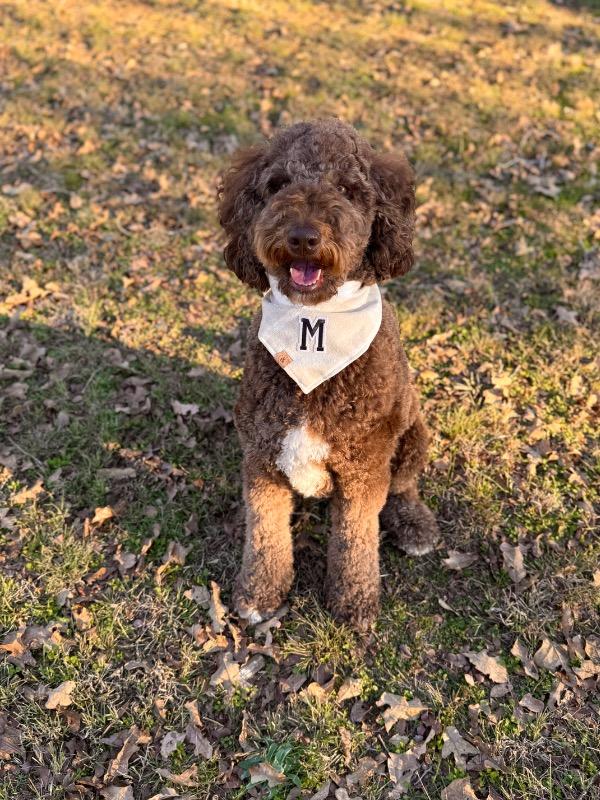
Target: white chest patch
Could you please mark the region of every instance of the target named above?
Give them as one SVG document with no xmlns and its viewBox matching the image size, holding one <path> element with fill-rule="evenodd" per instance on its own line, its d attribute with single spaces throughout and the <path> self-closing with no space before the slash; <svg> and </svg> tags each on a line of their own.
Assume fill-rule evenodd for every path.
<svg viewBox="0 0 600 800">
<path fill-rule="evenodd" d="M 306 497 L 322 496 L 328 492 L 331 486 L 331 478 L 323 463 L 329 453 L 330 447 L 322 438 L 310 431 L 307 425 L 303 424 L 289 430 L 283 440 L 281 449 L 276 461 L 277 466 L 288 478 L 293 488 L 299 493 Z"/>
</svg>

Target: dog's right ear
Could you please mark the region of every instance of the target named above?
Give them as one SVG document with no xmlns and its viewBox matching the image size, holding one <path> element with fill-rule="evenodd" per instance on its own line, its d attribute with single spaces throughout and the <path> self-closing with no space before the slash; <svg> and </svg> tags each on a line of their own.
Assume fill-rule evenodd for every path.
<svg viewBox="0 0 600 800">
<path fill-rule="evenodd" d="M 254 288 L 264 291 L 269 288 L 266 272 L 254 253 L 251 239 L 252 221 L 260 201 L 257 191 L 258 179 L 265 165 L 266 145 L 255 145 L 234 153 L 231 165 L 222 177 L 218 190 L 219 210 L 219 220 L 227 235 L 228 242 L 224 250 L 224 256 L 227 266 L 245 283 Z"/>
</svg>

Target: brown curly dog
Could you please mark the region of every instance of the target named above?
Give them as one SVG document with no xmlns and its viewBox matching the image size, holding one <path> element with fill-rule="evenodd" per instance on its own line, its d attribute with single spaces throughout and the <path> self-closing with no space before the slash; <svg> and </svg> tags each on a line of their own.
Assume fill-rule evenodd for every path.
<svg viewBox="0 0 600 800">
<path fill-rule="evenodd" d="M 403 154 L 378 154 L 352 127 L 336 119 L 296 124 L 277 133 L 271 141 L 237 152 L 219 188 L 220 220 L 228 238 L 224 253 L 227 265 L 245 284 L 277 297 L 286 313 L 295 306 L 318 314 L 346 290 L 376 292 L 379 311 L 374 337 L 358 357 L 307 392 L 284 369 L 300 352 L 271 353 L 260 340 L 262 312 L 257 313 L 250 329 L 245 370 L 235 418 L 243 450 L 243 478 L 247 526 L 243 560 L 235 594 L 239 613 L 254 623 L 278 608 L 293 582 L 293 552 L 290 525 L 294 491 L 306 496 L 332 496 L 332 527 L 328 541 L 326 596 L 331 614 L 359 630 L 367 630 L 378 614 L 380 590 L 379 551 L 379 521 L 406 552 L 414 556 L 430 551 L 439 538 L 434 515 L 419 499 L 416 480 L 425 463 L 429 436 L 420 412 L 392 306 L 381 300 L 376 284 L 407 272 L 412 267 L 415 198 L 413 172 Z M 308 316 L 296 350 L 325 351 L 318 320 Z M 344 351 L 344 331 L 354 336 L 354 326 L 338 327 L 336 348 Z"/>
</svg>

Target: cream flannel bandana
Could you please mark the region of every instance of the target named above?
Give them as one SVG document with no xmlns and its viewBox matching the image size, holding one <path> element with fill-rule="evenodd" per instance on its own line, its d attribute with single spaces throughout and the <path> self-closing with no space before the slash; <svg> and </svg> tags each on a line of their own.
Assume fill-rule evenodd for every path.
<svg viewBox="0 0 600 800">
<path fill-rule="evenodd" d="M 294 303 L 277 289 L 277 280 L 269 277 L 271 288 L 264 296 L 262 302 L 262 317 L 258 337 L 277 362 L 306 394 L 339 372 L 366 352 L 380 328 L 382 316 L 382 301 L 378 285 L 361 286 L 360 281 L 346 281 L 333 298 L 320 304 L 309 306 Z"/>
</svg>

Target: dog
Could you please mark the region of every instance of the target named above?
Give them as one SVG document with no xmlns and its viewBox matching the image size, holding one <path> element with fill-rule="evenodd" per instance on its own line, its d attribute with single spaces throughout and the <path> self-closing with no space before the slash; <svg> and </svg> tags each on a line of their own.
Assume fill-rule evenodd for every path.
<svg viewBox="0 0 600 800">
<path fill-rule="evenodd" d="M 327 607 L 336 619 L 366 633 L 378 615 L 380 596 L 379 539 L 381 525 L 410 556 L 430 552 L 440 535 L 434 515 L 419 498 L 416 479 L 425 464 L 429 438 L 400 339 L 395 311 L 381 296 L 378 283 L 405 274 L 412 267 L 415 212 L 414 174 L 403 153 L 377 153 L 353 127 L 335 118 L 298 123 L 277 132 L 271 140 L 236 152 L 221 179 L 218 192 L 219 219 L 228 240 L 224 249 L 225 264 L 247 285 L 266 293 L 249 330 L 245 368 L 234 418 L 243 450 L 243 487 L 246 515 L 246 532 L 243 559 L 234 596 L 238 613 L 254 624 L 271 614 L 284 602 L 293 582 L 293 552 L 290 522 L 294 495 L 331 498 L 331 530 L 328 537 L 326 592 Z"/>
</svg>

